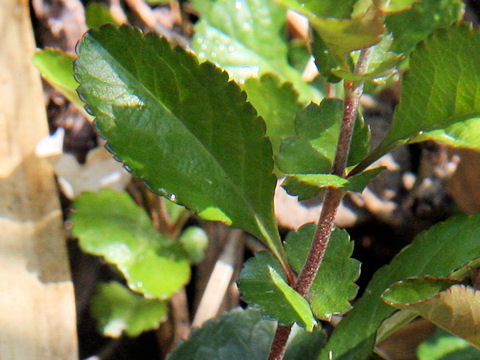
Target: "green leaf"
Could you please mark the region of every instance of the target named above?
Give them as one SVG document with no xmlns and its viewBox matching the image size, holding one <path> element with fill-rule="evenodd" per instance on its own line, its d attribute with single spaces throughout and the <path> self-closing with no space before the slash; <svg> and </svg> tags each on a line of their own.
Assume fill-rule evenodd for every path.
<svg viewBox="0 0 480 360">
<path fill-rule="evenodd" d="M 339 10 L 339 14 L 345 15 L 353 10 L 353 1 L 336 2 L 330 1 L 318 1 L 312 0 L 308 1 L 296 0 L 278 0 L 279 3 L 296 11 L 308 17 L 311 24 L 321 37 L 326 46 L 333 56 L 335 56 L 345 69 L 349 68 L 345 60 L 345 56 L 352 51 L 368 47 L 377 43 L 381 40 L 381 35 L 385 30 L 383 22 L 379 14 L 375 11 L 369 11 L 354 18 L 344 18 L 342 19 L 330 17 L 327 12 L 336 6 Z"/>
<path fill-rule="evenodd" d="M 480 351 L 471 346 L 468 342 L 458 337 L 449 334 L 441 330 L 437 330 L 435 335 L 431 337 L 421 344 L 419 346 L 417 350 L 417 357 L 421 360 L 476 360 L 480 358 Z"/>
<path fill-rule="evenodd" d="M 290 81 L 299 93 L 302 102 L 319 101 L 321 97 L 320 92 L 304 81 L 301 74 L 288 64 L 288 50 L 284 28 L 286 21 L 286 10 L 277 6 L 272 0 L 196 0 L 194 5 L 200 13 L 200 19 L 195 26 L 195 34 L 191 44 L 200 60 L 208 60 L 214 62 L 227 71 L 236 81 L 243 82 L 250 77 L 258 77 L 267 73 L 275 73 L 283 82 Z"/>
<path fill-rule="evenodd" d="M 75 200 L 74 205 L 75 211 L 72 216 L 73 224 L 72 232 L 74 236 L 78 237 L 80 246 L 83 250 L 94 255 L 103 256 L 107 262 L 115 264 L 125 277 L 130 288 L 135 291 L 143 293 L 146 297 L 164 299 L 168 298 L 183 287 L 190 280 L 190 267 L 183 249 L 172 240 L 162 236 L 156 231 L 144 210 L 136 205 L 132 199 L 125 193 L 120 193 L 107 189 L 97 193 L 85 192 Z"/>
<path fill-rule="evenodd" d="M 187 252 L 190 260 L 193 263 L 197 263 L 203 260 L 208 243 L 208 239 L 207 235 L 203 229 L 199 227 L 195 226 L 191 226 L 186 229 L 182 233 L 178 240 L 183 246 Z"/>
<path fill-rule="evenodd" d="M 383 300 L 390 305 L 402 309 L 407 309 L 414 312 L 440 327 L 466 340 L 474 346 L 480 349 L 480 293 L 472 288 L 462 285 L 458 285 L 458 281 L 454 281 L 450 279 L 436 279 L 410 279 L 406 281 L 394 284 L 391 288 L 386 290 L 382 296 Z"/>
<path fill-rule="evenodd" d="M 478 129 L 480 125 L 480 96 L 476 90 L 476 86 L 480 83 L 480 72 L 477 67 L 480 60 L 480 32 L 476 30 L 471 30 L 468 25 L 463 24 L 444 30 L 440 30 L 419 46 L 411 55 L 409 73 L 405 76 L 402 87 L 402 96 L 399 104 L 396 108 L 392 126 L 387 136 L 377 149 L 369 156 L 369 160 L 373 161 L 396 146 L 406 143 L 411 143 L 429 139 L 446 142 L 450 145 L 480 149 L 480 133 Z"/>
<path fill-rule="evenodd" d="M 259 305 L 265 314 L 277 320 L 283 324 L 289 325 L 295 322 L 305 327 L 307 331 L 311 331 L 316 323 L 308 303 L 304 298 L 291 287 L 287 283 L 280 266 L 276 259 L 270 254 L 266 252 L 259 252 L 255 257 L 248 260 L 241 272 L 238 279 L 238 285 L 241 291 L 243 299 L 251 304 Z"/>
<path fill-rule="evenodd" d="M 170 360 L 223 360 L 227 359 L 244 360 L 265 360 L 268 356 L 275 331 L 276 322 L 262 318 L 260 310 L 251 308 L 246 310 L 236 309 L 224 314 L 220 318 L 208 321 L 199 329 L 194 329 L 189 339 L 178 346 L 168 358 Z M 304 329 L 294 326 L 290 337 L 285 356 L 285 360 L 292 360 L 305 359 L 318 354 L 325 341 L 325 333 L 321 330 L 317 329 L 308 334 Z"/>
<path fill-rule="evenodd" d="M 335 314 L 343 314 L 351 308 L 349 300 L 353 299 L 358 291 L 358 287 L 355 283 L 359 276 L 360 272 L 360 262 L 351 258 L 353 251 L 354 243 L 350 241 L 348 233 L 344 230 L 336 229 L 331 236 L 324 258 L 310 290 L 309 296 L 313 311 L 316 317 L 323 320 L 330 320 L 331 316 Z M 316 228 L 316 224 L 306 224 L 297 231 L 289 233 L 286 239 L 286 249 L 290 264 L 297 273 L 300 273 L 304 265 L 311 247 Z"/>
<path fill-rule="evenodd" d="M 282 144 L 279 154 L 276 159 L 277 165 L 284 173 L 325 173 L 330 171 L 335 154 L 343 113 L 343 101 L 336 99 L 324 99 L 319 105 L 315 104 L 311 104 L 302 111 L 297 113 L 295 124 L 297 137 L 285 140 Z"/>
<path fill-rule="evenodd" d="M 273 196 L 276 180 L 272 174 L 273 166 L 271 145 L 265 137 L 265 126 L 236 84 L 228 81 L 228 76 L 210 63 L 199 64 L 194 56 L 179 48 L 174 49 L 163 39 L 153 34 L 144 36 L 136 29 L 125 26 L 119 27 L 105 26 L 88 32 L 78 45 L 79 57 L 75 64 L 76 75 L 81 85 L 78 90 L 91 112 L 96 116 L 96 124 L 102 135 L 107 139 L 109 148 L 135 176 L 145 181 L 154 192 L 164 194 L 195 211 L 204 219 L 220 221 L 247 230 L 265 242 L 282 262 L 284 255 L 273 212 Z"/>
<path fill-rule="evenodd" d="M 103 4 L 95 2 L 89 2 L 85 9 L 85 13 L 86 23 L 89 28 L 97 27 L 106 24 L 118 24 L 112 16 L 108 7 Z"/>
<path fill-rule="evenodd" d="M 321 1 L 313 0 L 281 0 L 281 3 L 288 7 L 292 8 L 298 11 L 299 8 L 309 9 L 308 10 L 312 15 L 321 18 L 330 18 L 345 19 L 349 18 L 353 10 L 354 5 L 358 0 L 345 0 L 340 2 L 335 0 L 325 0 Z"/>
<path fill-rule="evenodd" d="M 378 168 L 370 169 L 349 178 L 344 178 L 331 174 L 289 174 L 282 184 L 282 185 L 290 194 L 298 196 L 301 200 L 310 198 L 317 195 L 320 191 L 320 189 L 331 187 L 344 189 L 345 191 L 362 192 L 365 187 L 369 184 L 372 179 L 376 176 L 385 168 L 380 167 Z"/>
<path fill-rule="evenodd" d="M 424 0 L 375 0 L 375 2 L 378 8 L 381 12 L 385 14 L 390 13 L 402 12 L 407 10 L 413 6 L 413 5 L 422 1 Z"/>
<path fill-rule="evenodd" d="M 96 319 L 99 332 L 105 336 L 117 338 L 124 332 L 128 335 L 134 337 L 139 335 L 145 331 L 157 328 L 162 321 L 166 320 L 168 308 L 167 303 L 163 301 L 146 299 L 142 296 L 131 292 L 125 287 L 119 283 L 114 282 L 108 283 L 101 283 L 97 285 L 95 292 L 91 299 L 90 309 L 92 316 Z"/>
<path fill-rule="evenodd" d="M 76 89 L 79 83 L 75 80 L 73 72 L 73 65 L 75 58 L 75 56 L 57 49 L 48 48 L 43 50 L 37 50 L 32 59 L 35 65 L 39 70 L 42 76 L 65 97 L 79 108 L 83 112 L 84 102 L 77 96 Z"/>
<path fill-rule="evenodd" d="M 329 359 L 329 352 L 333 352 L 333 359 L 353 359 L 358 360 L 367 359 L 373 348 L 375 342 L 377 330 L 384 320 L 393 314 L 395 310 L 381 300 L 380 295 L 394 282 L 404 280 L 410 277 L 428 275 L 440 277 L 448 276 L 454 271 L 472 260 L 480 257 L 480 215 L 454 217 L 433 227 L 417 236 L 414 242 L 405 248 L 394 258 L 390 264 L 382 268 L 374 275 L 361 299 L 356 302 L 354 308 L 341 323 L 337 326 L 325 348 L 320 359 Z"/>
<path fill-rule="evenodd" d="M 243 88 L 247 93 L 247 99 L 256 109 L 261 117 L 265 120 L 267 129 L 266 134 L 271 140 L 274 155 L 279 152 L 281 140 L 295 135 L 295 114 L 302 109 L 302 105 L 298 101 L 298 96 L 294 89 L 290 83 L 285 83 L 281 84 L 279 78 L 272 74 L 262 75 L 261 79 L 251 78 L 246 81 Z"/>
<path fill-rule="evenodd" d="M 416 44 L 425 39 L 433 32 L 438 29 L 450 26 L 451 25 L 462 18 L 464 6 L 462 0 L 422 0 L 416 4 L 408 11 L 390 15 L 386 17 L 385 23 L 387 30 L 393 34 L 394 38 L 391 50 L 398 53 L 408 54 L 412 51 Z"/>
</svg>

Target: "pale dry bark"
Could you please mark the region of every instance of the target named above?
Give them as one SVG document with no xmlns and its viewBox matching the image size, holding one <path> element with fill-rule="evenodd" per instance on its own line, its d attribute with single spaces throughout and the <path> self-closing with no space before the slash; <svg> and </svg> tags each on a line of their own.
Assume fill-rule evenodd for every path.
<svg viewBox="0 0 480 360">
<path fill-rule="evenodd" d="M 30 61 L 35 46 L 31 27 L 27 0 L 1 0 L 0 5 L 0 220 L 0 360 L 38 360 L 73 360 L 78 358 L 73 286 L 71 281 L 63 229 L 61 212 L 52 171 L 47 163 L 34 156 L 35 143 L 48 134 L 40 77 Z"/>
</svg>

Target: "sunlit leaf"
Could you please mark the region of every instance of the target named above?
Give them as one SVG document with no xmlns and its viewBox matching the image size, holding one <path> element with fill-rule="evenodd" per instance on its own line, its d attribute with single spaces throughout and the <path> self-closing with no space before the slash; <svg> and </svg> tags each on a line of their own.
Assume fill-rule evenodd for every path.
<svg viewBox="0 0 480 360">
<path fill-rule="evenodd" d="M 111 14 L 109 8 L 105 5 L 101 3 L 95 2 L 89 2 L 85 9 L 85 13 L 86 23 L 89 28 L 97 27 L 106 24 L 117 24 L 117 23 Z"/>
<path fill-rule="evenodd" d="M 136 29 L 126 26 L 119 27 L 106 26 L 88 31 L 77 47 L 79 57 L 75 64 L 77 78 L 81 84 L 78 90 L 88 106 L 89 111 L 96 116 L 96 124 L 101 134 L 107 139 L 109 148 L 133 174 L 144 181 L 155 192 L 163 194 L 197 212 L 203 219 L 222 221 L 249 231 L 266 243 L 279 259 L 285 259 L 273 213 L 273 195 L 276 181 L 272 174 L 273 166 L 271 145 L 265 137 L 265 126 L 236 84 L 228 81 L 228 76 L 210 63 L 199 64 L 194 56 L 179 48 L 172 49 L 168 42 L 154 34 L 144 35 Z"/>
<path fill-rule="evenodd" d="M 125 277 L 130 288 L 150 298 L 166 299 L 182 288 L 190 280 L 190 266 L 184 250 L 172 240 L 164 237 L 157 232 L 153 226 L 150 219 L 142 208 L 138 207 L 126 193 L 120 193 L 106 189 L 98 193 L 88 192 L 83 194 L 76 199 L 74 203 L 75 212 L 72 216 L 73 224 L 72 233 L 79 238 L 80 247 L 85 251 L 92 254 L 104 257 L 107 262 L 115 264 Z"/>
<path fill-rule="evenodd" d="M 290 81 L 299 92 L 301 101 L 320 100 L 320 93 L 302 79 L 301 73 L 288 64 L 288 49 L 285 39 L 284 27 L 286 22 L 286 10 L 276 5 L 275 1 L 267 0 L 196 0 L 193 4 L 200 13 L 200 19 L 195 26 L 195 34 L 191 44 L 200 60 L 209 60 L 226 69 L 233 78 L 240 82 L 250 77 L 258 77 L 266 73 L 275 73 L 283 82 Z"/>
<path fill-rule="evenodd" d="M 97 284 L 95 292 L 91 299 L 90 309 L 92 316 L 96 319 L 98 328 L 101 333 L 106 336 L 115 338 L 119 337 L 124 333 L 132 337 L 140 335 L 142 332 L 157 328 L 162 321 L 166 320 L 168 308 L 167 303 L 163 301 L 146 299 L 142 296 L 132 292 L 119 283 L 115 282 Z"/>
<path fill-rule="evenodd" d="M 438 330 L 435 335 L 429 338 L 418 347 L 417 354 L 419 360 L 476 360 L 480 358 L 480 350 L 473 347 L 466 341 L 460 338 L 447 333 L 441 330 Z"/>
</svg>

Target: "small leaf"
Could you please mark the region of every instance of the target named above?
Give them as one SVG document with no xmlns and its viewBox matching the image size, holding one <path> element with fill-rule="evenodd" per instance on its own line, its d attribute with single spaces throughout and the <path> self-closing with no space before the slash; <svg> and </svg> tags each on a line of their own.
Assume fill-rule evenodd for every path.
<svg viewBox="0 0 480 360">
<path fill-rule="evenodd" d="M 186 229 L 182 233 L 178 240 L 183 246 L 188 254 L 191 263 L 197 263 L 203 260 L 208 243 L 208 239 L 207 235 L 203 229 L 199 227 L 195 226 L 191 226 Z"/>
<path fill-rule="evenodd" d="M 285 6 L 289 7 L 297 11 L 301 8 L 307 9 L 312 15 L 321 18 L 328 18 L 345 19 L 349 18 L 353 10 L 354 5 L 358 0 L 345 0 L 340 2 L 336 0 L 325 0 L 321 1 L 313 0 L 281 0 L 280 2 Z"/>
<path fill-rule="evenodd" d="M 438 29 L 450 26 L 451 25 L 462 18 L 464 6 L 462 0 L 422 0 L 413 6 L 410 10 L 396 14 L 387 16 L 385 22 L 388 32 L 392 32 L 394 39 L 392 45 L 391 50 L 397 53 L 407 55 L 413 50 L 416 44 L 425 39 L 433 32 Z"/>
<path fill-rule="evenodd" d="M 143 293 L 146 297 L 164 299 L 168 298 L 183 287 L 190 280 L 190 267 L 183 249 L 172 240 L 161 236 L 155 229 L 146 213 L 125 193 L 120 193 L 107 189 L 97 193 L 84 193 L 75 200 L 74 205 L 75 211 L 72 216 L 73 224 L 72 233 L 79 238 L 80 247 L 85 251 L 92 254 L 104 257 L 107 262 L 115 264 L 125 277 L 130 288 L 135 291 Z"/>
<path fill-rule="evenodd" d="M 275 331 L 276 322 L 262 318 L 260 310 L 250 308 L 246 310 L 236 309 L 224 314 L 220 318 L 211 320 L 206 323 L 199 329 L 194 329 L 189 339 L 179 345 L 167 359 L 171 360 L 223 360 L 227 359 L 244 360 L 265 360 L 268 356 Z M 325 341 L 325 333 L 320 329 L 316 329 L 311 333 L 307 333 L 304 329 L 294 326 L 288 344 L 284 360 L 292 360 L 305 359 L 317 355 Z"/>
<path fill-rule="evenodd" d="M 77 48 L 79 57 L 75 64 L 77 78 L 81 84 L 78 91 L 96 118 L 96 125 L 107 140 L 109 148 L 135 176 L 145 181 L 154 192 L 165 194 L 198 213 L 203 219 L 220 221 L 245 229 L 264 241 L 285 266 L 284 255 L 273 212 L 273 196 L 276 180 L 272 173 L 273 166 L 271 145 L 265 137 L 265 126 L 236 84 L 228 81 L 228 75 L 209 63 L 198 64 L 194 56 L 179 48 L 172 49 L 167 41 L 153 34 L 144 35 L 132 27 L 124 26 L 118 28 L 109 25 L 96 29 L 92 29 L 83 37 Z"/>
<path fill-rule="evenodd" d="M 302 109 L 302 105 L 298 101 L 298 96 L 294 89 L 290 83 L 285 83 L 281 84 L 278 77 L 272 74 L 262 75 L 261 79 L 251 78 L 246 81 L 243 88 L 247 93 L 247 99 L 256 109 L 261 117 L 265 120 L 267 129 L 266 134 L 271 140 L 274 155 L 278 153 L 281 140 L 295 135 L 295 114 Z"/>
<path fill-rule="evenodd" d="M 466 340 L 474 346 L 480 349 L 480 293 L 472 288 L 462 285 L 455 285 L 448 287 L 447 281 L 442 279 L 430 280 L 427 284 L 425 279 L 414 279 L 407 281 L 395 284 L 383 294 L 383 298 L 389 305 L 403 309 L 407 309 L 414 312 L 440 327 Z M 450 285 L 455 282 L 450 281 Z"/>
<path fill-rule="evenodd" d="M 368 47 L 377 43 L 381 40 L 381 34 L 384 34 L 385 29 L 382 19 L 376 11 L 369 11 L 354 18 L 346 18 L 342 19 L 329 17 L 323 10 L 323 6 L 322 2 L 312 0 L 308 1 L 294 0 L 279 0 L 279 3 L 296 11 L 308 17 L 313 27 L 321 37 L 331 54 L 336 57 L 346 70 L 348 65 L 345 60 L 345 56 L 352 51 Z M 345 5 L 339 6 L 338 0 L 335 5 L 339 8 L 341 12 L 346 13 L 341 6 L 346 6 L 353 11 L 353 2 L 347 1 Z M 329 0 L 326 7 L 335 6 Z M 316 13 L 320 10 L 319 14 Z"/>
<path fill-rule="evenodd" d="M 437 330 L 434 336 L 429 338 L 418 347 L 417 352 L 417 356 L 419 360 L 476 360 L 480 358 L 480 351 L 470 345 L 465 340 L 447 333 L 441 330 Z"/>
<path fill-rule="evenodd" d="M 157 328 L 167 317 L 167 303 L 163 301 L 145 299 L 140 295 L 133 293 L 119 283 L 115 282 L 97 284 L 95 292 L 91 299 L 90 309 L 92 316 L 96 319 L 99 332 L 106 336 L 117 338 L 124 332 L 128 335 L 134 337 L 139 335 L 145 331 Z"/>
<path fill-rule="evenodd" d="M 360 263 L 356 260 L 351 258 L 354 244 L 350 241 L 348 233 L 344 230 L 336 229 L 332 234 L 324 257 L 310 291 L 309 296 L 313 311 L 316 317 L 323 320 L 330 320 L 331 316 L 335 314 L 343 314 L 351 308 L 349 300 L 353 299 L 358 291 L 358 287 L 355 283 L 359 276 L 360 272 Z M 311 247 L 316 228 L 316 224 L 306 224 L 297 231 L 289 233 L 286 239 L 286 249 L 290 264 L 297 273 L 301 272 Z"/>
<path fill-rule="evenodd" d="M 390 264 L 377 271 L 360 299 L 356 301 L 354 309 L 341 322 L 334 331 L 320 357 L 321 360 L 329 359 L 329 353 L 333 352 L 333 359 L 353 359 L 358 360 L 367 359 L 371 353 L 375 342 L 377 330 L 384 320 L 390 316 L 396 310 L 381 301 L 380 295 L 392 284 L 397 281 L 405 280 L 410 277 L 429 275 L 440 277 L 449 276 L 452 272 L 468 263 L 472 260 L 480 257 L 480 215 L 454 217 L 433 227 L 417 236 L 413 243 L 404 249 L 394 258 Z"/>
<path fill-rule="evenodd" d="M 221 0 L 208 1 L 196 0 L 194 5 L 200 14 L 200 19 L 195 26 L 195 35 L 192 41 L 192 46 L 200 60 L 210 60 L 229 72 L 234 79 L 241 82 L 250 77 L 258 77 L 267 73 L 275 73 L 283 82 L 290 81 L 299 92 L 301 101 L 306 102 L 320 99 L 321 93 L 303 80 L 301 74 L 288 64 L 288 49 L 285 39 L 286 10 L 279 7 L 271 0 Z"/>
<path fill-rule="evenodd" d="M 344 178 L 331 174 L 289 174 L 282 184 L 282 185 L 290 194 L 298 196 L 300 200 L 311 198 L 317 195 L 320 191 L 320 189 L 331 187 L 344 189 L 345 191 L 362 192 L 365 187 L 369 184 L 371 180 L 375 177 L 385 168 L 380 167 L 378 168 L 370 169 L 349 178 Z"/>
<path fill-rule="evenodd" d="M 35 65 L 39 70 L 42 76 L 65 97 L 79 108 L 83 112 L 84 103 L 78 96 L 76 89 L 78 86 L 78 82 L 74 79 L 73 66 L 75 56 L 57 49 L 49 48 L 42 50 L 37 50 L 32 59 Z"/>
<path fill-rule="evenodd" d="M 375 2 L 378 8 L 383 14 L 401 12 L 408 10 L 415 4 L 420 2 L 424 0 L 376 0 Z"/>
<path fill-rule="evenodd" d="M 280 266 L 276 259 L 267 252 L 260 252 L 246 262 L 238 278 L 238 285 L 241 291 L 243 299 L 251 304 L 259 305 L 264 313 L 284 324 L 289 325 L 295 322 L 305 327 L 307 331 L 311 331 L 316 323 L 307 301 L 291 287 L 287 283 Z"/>
<path fill-rule="evenodd" d="M 89 28 L 97 27 L 106 24 L 117 24 L 117 23 L 111 14 L 109 8 L 103 4 L 96 2 L 89 2 L 85 9 L 85 13 L 86 23 Z"/>
</svg>

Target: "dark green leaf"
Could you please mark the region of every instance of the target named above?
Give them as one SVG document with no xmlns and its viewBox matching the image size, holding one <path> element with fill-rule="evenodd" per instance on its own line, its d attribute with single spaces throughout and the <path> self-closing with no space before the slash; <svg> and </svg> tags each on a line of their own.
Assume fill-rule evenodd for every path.
<svg viewBox="0 0 480 360">
<path fill-rule="evenodd" d="M 285 38 L 284 28 L 286 21 L 286 10 L 279 7 L 272 0 L 214 0 L 210 1 L 198 0 L 193 4 L 200 13 L 200 19 L 195 26 L 195 35 L 192 41 L 192 46 L 198 55 L 199 59 L 212 61 L 228 71 L 231 76 L 238 81 L 242 82 L 249 77 L 257 77 L 267 73 L 273 73 L 280 77 L 282 82 L 290 81 L 299 92 L 301 101 L 320 100 L 319 92 L 303 80 L 301 74 L 288 64 L 288 50 Z"/>
<path fill-rule="evenodd" d="M 355 283 L 360 273 L 360 263 L 356 260 L 351 258 L 354 244 L 350 241 L 348 233 L 344 230 L 336 229 L 332 234 L 323 260 L 316 277 L 312 285 L 309 296 L 313 312 L 318 319 L 329 320 L 333 314 L 341 314 L 349 310 L 351 307 L 349 300 L 353 299 L 357 292 L 358 288 Z M 286 249 L 290 264 L 295 271 L 299 274 L 302 269 L 306 260 L 311 247 L 316 228 L 316 224 L 309 224 L 304 226 L 295 232 L 290 232 L 286 239 Z"/>
<path fill-rule="evenodd" d="M 125 277 L 131 289 L 144 294 L 148 297 L 164 299 L 169 297 L 182 288 L 190 280 L 190 267 L 184 251 L 170 239 L 164 237 L 157 232 L 153 226 L 150 219 L 142 208 L 138 207 L 126 193 L 120 193 L 107 189 L 97 193 L 84 193 L 75 200 L 74 205 L 75 211 L 72 216 L 73 224 L 72 233 L 79 238 L 80 247 L 85 251 L 92 254 L 104 257 L 107 262 L 115 264 Z"/>
<path fill-rule="evenodd" d="M 241 291 L 243 299 L 251 304 L 259 305 L 264 313 L 284 324 L 290 325 L 295 322 L 303 326 L 310 332 L 316 323 L 309 305 L 307 301 L 291 287 L 287 283 L 279 263 L 272 255 L 266 252 L 259 252 L 255 257 L 248 260 L 241 272 L 238 279 L 238 285 Z"/>
<path fill-rule="evenodd" d="M 474 348 L 466 341 L 460 338 L 447 333 L 441 330 L 437 330 L 436 334 L 420 344 L 417 350 L 417 355 L 420 360 L 476 360 L 480 359 L 480 350 Z"/>
<path fill-rule="evenodd" d="M 89 28 L 97 27 L 106 24 L 118 24 L 112 16 L 108 7 L 103 4 L 95 2 L 90 2 L 86 7 L 85 11 L 86 23 Z"/>
<path fill-rule="evenodd" d="M 76 90 L 78 83 L 74 78 L 73 67 L 75 56 L 64 52 L 60 50 L 51 48 L 48 48 L 43 50 L 37 50 L 33 58 L 34 63 L 44 78 L 64 96 L 83 111 L 84 104 L 77 95 Z"/>
<path fill-rule="evenodd" d="M 429 275 L 440 277 L 447 276 L 473 259 L 480 257 L 480 215 L 455 217 L 437 225 L 416 237 L 415 241 L 399 253 L 389 265 L 382 268 L 374 275 L 361 299 L 356 302 L 354 309 L 338 325 L 319 359 L 329 359 L 329 352 L 333 352 L 333 359 L 352 359 L 359 360 L 368 358 L 374 346 L 377 330 L 383 321 L 390 316 L 396 310 L 381 301 L 380 295 L 394 282 L 404 280 L 410 277 Z"/>
<path fill-rule="evenodd" d="M 256 109 L 261 117 L 265 120 L 267 128 L 266 133 L 272 144 L 274 155 L 278 153 L 281 140 L 295 135 L 295 114 L 303 108 L 298 101 L 298 96 L 290 83 L 280 83 L 279 78 L 272 74 L 262 75 L 261 79 L 251 78 L 246 81 L 243 88 L 247 93 L 247 99 Z"/>
<path fill-rule="evenodd" d="M 464 6 L 462 0 L 422 0 L 416 4 L 408 11 L 390 15 L 386 18 L 385 22 L 387 29 L 393 34 L 394 38 L 391 50 L 398 53 L 408 54 L 412 51 L 416 44 L 428 37 L 428 35 L 440 28 L 446 27 L 461 19 Z"/>
<path fill-rule="evenodd" d="M 178 240 L 180 241 L 187 252 L 190 260 L 193 263 L 197 263 L 203 260 L 208 243 L 208 238 L 205 232 L 202 228 L 195 226 L 191 226 L 186 229 L 182 233 Z"/>
<path fill-rule="evenodd" d="M 268 356 L 275 329 L 276 322 L 264 319 L 259 309 L 249 309 L 245 310 L 237 309 L 225 314 L 221 317 L 207 322 L 199 329 L 193 331 L 189 339 L 178 346 L 176 350 L 170 355 L 169 360 L 223 360 L 227 359 L 244 360 L 265 360 Z M 325 333 L 317 329 L 308 334 L 304 329 L 294 326 L 292 332 L 285 356 L 285 360 L 292 360 L 305 359 L 317 355 L 325 341 Z"/>
<path fill-rule="evenodd" d="M 116 282 L 98 284 L 95 291 L 91 299 L 90 309 L 92 316 L 96 319 L 99 332 L 108 337 L 120 337 L 123 332 L 132 337 L 140 335 L 142 332 L 157 328 L 160 323 L 166 319 L 168 310 L 167 303 L 163 301 L 145 299 L 143 296 L 133 293 L 121 284 Z"/>
<path fill-rule="evenodd" d="M 341 69 L 344 64 L 340 61 L 329 50 L 327 46 L 318 32 L 313 29 L 312 51 L 315 61 L 316 66 L 320 74 L 322 74 L 329 82 L 334 83 L 338 82 L 342 79 L 332 74 L 334 70 Z"/>
<path fill-rule="evenodd" d="M 228 75 L 209 63 L 198 64 L 194 56 L 179 48 L 173 49 L 165 40 L 153 34 L 143 35 L 132 27 L 123 26 L 119 28 L 106 26 L 88 31 L 78 46 L 79 57 L 75 65 L 77 78 L 81 84 L 78 90 L 90 110 L 96 117 L 96 125 L 107 140 L 109 148 L 135 176 L 145 181 L 154 192 L 165 194 L 199 213 L 204 219 L 221 221 L 246 229 L 265 242 L 281 260 L 284 256 L 273 212 L 273 196 L 276 180 L 272 174 L 273 166 L 271 145 L 265 137 L 265 126 L 236 84 L 228 81 Z"/>
</svg>

